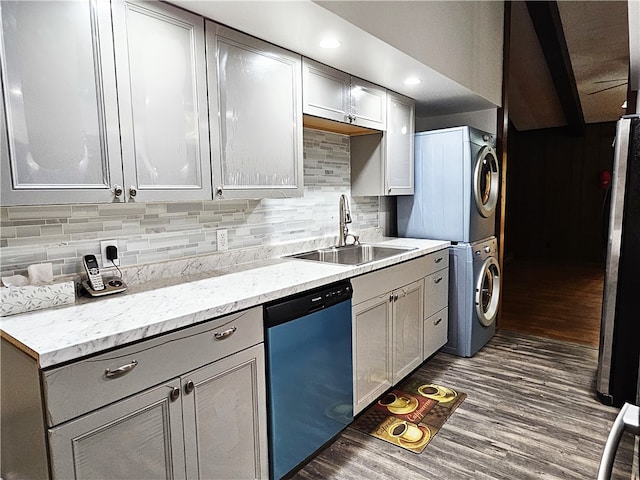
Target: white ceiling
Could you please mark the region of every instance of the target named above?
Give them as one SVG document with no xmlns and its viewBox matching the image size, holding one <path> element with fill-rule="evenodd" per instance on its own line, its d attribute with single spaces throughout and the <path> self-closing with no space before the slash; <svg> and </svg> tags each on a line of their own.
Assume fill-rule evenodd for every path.
<svg viewBox="0 0 640 480">
<path fill-rule="evenodd" d="M 417 101 L 416 116 L 436 116 L 494 108 L 502 102 L 493 92 L 499 91 L 501 78 L 490 78 L 488 86 L 478 82 L 477 73 L 487 60 L 501 62 L 501 28 L 502 2 L 480 1 L 475 2 L 389 1 L 223 1 L 169 0 L 177 5 L 413 98 Z M 626 96 L 626 85 L 597 93 L 591 93 L 616 83 L 597 83 L 627 77 L 629 63 L 627 9 L 627 1 L 559 1 L 558 5 L 586 122 L 614 121 L 624 112 L 620 107 Z M 565 125 L 566 121 L 524 2 L 512 2 L 512 17 L 509 102 L 510 117 L 518 129 L 533 129 Z M 489 53 L 474 47 L 473 39 L 480 35 L 498 36 L 495 30 L 500 30 L 499 46 Z M 477 22 L 455 29 L 450 28 L 461 8 L 473 8 Z M 334 34 L 342 40 L 341 49 L 329 50 L 318 48 L 319 40 L 328 34 Z M 407 86 L 402 81 L 409 76 L 418 76 L 424 80 L 419 86 Z M 436 35 L 442 42 L 425 44 L 426 34 Z M 460 57 L 468 59 L 468 64 L 450 59 Z M 493 68 L 499 75 L 502 68 Z"/>
<path fill-rule="evenodd" d="M 392 44 L 406 45 L 411 39 L 402 32 L 411 31 L 405 25 L 397 26 L 404 20 L 396 15 L 392 22 L 384 22 L 384 31 L 380 32 L 375 30 L 393 8 L 401 5 L 413 7 L 403 15 L 410 15 L 411 11 L 429 17 L 424 11 L 430 2 L 365 2 L 349 2 L 343 1 L 324 6 L 347 9 L 350 17 L 361 17 L 361 21 L 376 19 L 366 30 L 322 6 L 309 0 L 285 1 L 223 1 L 171 0 L 172 3 L 221 23 L 240 30 L 410 97 L 417 100 L 417 115 L 438 115 L 495 108 L 500 98 L 488 99 L 455 81 L 416 58 L 421 56 L 414 52 L 412 56 Z M 328 34 L 333 34 L 342 40 L 342 47 L 334 50 L 321 49 L 318 42 Z M 416 76 L 422 79 L 422 84 L 407 87 L 403 82 L 408 76 Z M 440 56 L 446 55 L 446 47 L 438 46 Z M 473 66 L 469 66 L 467 75 L 473 77 Z M 486 9 L 478 9 L 479 19 Z"/>
</svg>

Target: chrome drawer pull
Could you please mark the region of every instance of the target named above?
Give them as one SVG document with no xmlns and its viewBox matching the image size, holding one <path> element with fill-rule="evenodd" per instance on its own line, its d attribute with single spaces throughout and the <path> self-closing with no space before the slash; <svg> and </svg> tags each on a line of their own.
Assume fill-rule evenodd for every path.
<svg viewBox="0 0 640 480">
<path fill-rule="evenodd" d="M 435 259 L 435 263 L 440 263 L 442 261 L 443 257 L 439 257 Z"/>
<path fill-rule="evenodd" d="M 434 321 L 434 326 L 437 326 L 440 322 L 441 324 L 442 318 L 442 317 Z"/>
<path fill-rule="evenodd" d="M 434 278 L 434 283 L 436 284 L 440 283 L 440 282 L 443 278 L 444 277 L 439 277 L 435 279 Z"/>
<path fill-rule="evenodd" d="M 116 369 L 112 370 L 108 368 L 106 369 L 104 374 L 106 378 L 111 379 L 119 378 L 127 374 L 133 370 L 138 364 L 138 360 L 134 360 L 130 363 L 122 366 Z"/>
<path fill-rule="evenodd" d="M 217 340 L 221 340 L 233 334 L 233 333 L 238 329 L 234 326 L 222 332 L 214 332 L 214 338 Z"/>
</svg>

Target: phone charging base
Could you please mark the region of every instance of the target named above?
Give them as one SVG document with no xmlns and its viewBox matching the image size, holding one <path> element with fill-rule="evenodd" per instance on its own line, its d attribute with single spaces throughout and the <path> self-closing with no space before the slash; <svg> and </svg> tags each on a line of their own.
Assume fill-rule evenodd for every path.
<svg viewBox="0 0 640 480">
<path fill-rule="evenodd" d="M 125 283 L 121 278 L 116 277 L 104 278 L 104 290 L 93 290 L 89 284 L 88 280 L 83 280 L 82 284 L 85 290 L 90 296 L 95 297 L 103 296 L 117 293 L 125 291 L 127 289 L 127 285 Z"/>
</svg>

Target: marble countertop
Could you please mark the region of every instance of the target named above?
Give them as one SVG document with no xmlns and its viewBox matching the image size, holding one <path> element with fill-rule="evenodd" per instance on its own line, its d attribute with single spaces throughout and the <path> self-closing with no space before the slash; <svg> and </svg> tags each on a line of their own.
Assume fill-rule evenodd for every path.
<svg viewBox="0 0 640 480">
<path fill-rule="evenodd" d="M 349 266 L 283 258 L 276 258 L 244 264 L 241 269 L 194 281 L 142 291 L 134 290 L 66 307 L 21 314 L 0 319 L 1 336 L 35 359 L 41 368 L 46 368 L 213 318 L 262 304 L 286 296 L 359 275 L 441 250 L 449 246 L 449 241 L 398 238 L 374 243 L 389 246 L 401 246 L 414 248 L 389 258 L 356 266 Z"/>
</svg>

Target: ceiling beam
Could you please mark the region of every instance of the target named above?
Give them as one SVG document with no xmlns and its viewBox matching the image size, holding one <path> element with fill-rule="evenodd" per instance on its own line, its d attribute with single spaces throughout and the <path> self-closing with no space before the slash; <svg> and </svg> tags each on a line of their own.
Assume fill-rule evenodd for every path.
<svg viewBox="0 0 640 480">
<path fill-rule="evenodd" d="M 556 1 L 533 1 L 529 0 L 525 2 L 545 58 L 552 79 L 570 129 L 578 134 L 582 133 L 586 127 L 577 87 L 566 42 L 558 8 Z"/>
</svg>

